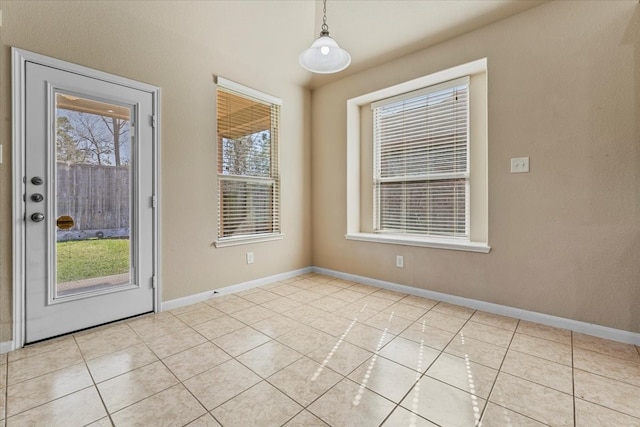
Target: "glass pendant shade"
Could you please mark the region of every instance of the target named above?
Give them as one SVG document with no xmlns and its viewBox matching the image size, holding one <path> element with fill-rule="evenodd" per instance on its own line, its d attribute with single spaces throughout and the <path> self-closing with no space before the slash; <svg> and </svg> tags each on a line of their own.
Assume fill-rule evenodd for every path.
<svg viewBox="0 0 640 427">
<path fill-rule="evenodd" d="M 322 34 L 319 38 L 315 40 L 311 47 L 303 51 L 299 57 L 299 62 L 302 67 L 314 73 L 327 74 L 338 72 L 347 68 L 351 62 L 351 57 L 349 53 L 339 47 L 335 40 L 330 37 L 328 34 Z"/>
</svg>

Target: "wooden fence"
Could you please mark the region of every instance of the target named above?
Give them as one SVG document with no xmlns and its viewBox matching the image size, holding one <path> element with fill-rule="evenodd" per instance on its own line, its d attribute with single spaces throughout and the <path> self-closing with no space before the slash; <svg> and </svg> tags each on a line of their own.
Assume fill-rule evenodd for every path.
<svg viewBox="0 0 640 427">
<path fill-rule="evenodd" d="M 62 162 L 58 162 L 56 179 L 57 195 L 57 217 L 67 215 L 73 218 L 74 224 L 70 230 L 57 230 L 57 241 L 85 239 L 95 237 L 129 237 L 129 166 L 110 166 L 79 164 L 69 164 Z"/>
</svg>

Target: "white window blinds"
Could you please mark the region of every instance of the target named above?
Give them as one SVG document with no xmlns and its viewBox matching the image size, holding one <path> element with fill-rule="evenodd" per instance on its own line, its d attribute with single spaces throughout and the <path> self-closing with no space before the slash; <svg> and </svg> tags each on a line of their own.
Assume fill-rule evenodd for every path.
<svg viewBox="0 0 640 427">
<path fill-rule="evenodd" d="M 411 234 L 469 240 L 469 113 L 469 77 L 460 79 L 383 100 L 372 104 L 374 119 L 374 228 L 377 233 Z"/>
<path fill-rule="evenodd" d="M 255 98 L 218 85 L 217 96 L 218 181 L 218 236 L 219 240 L 274 234 L 280 233 L 280 188 L 278 166 L 278 137 L 280 105 Z"/>
</svg>

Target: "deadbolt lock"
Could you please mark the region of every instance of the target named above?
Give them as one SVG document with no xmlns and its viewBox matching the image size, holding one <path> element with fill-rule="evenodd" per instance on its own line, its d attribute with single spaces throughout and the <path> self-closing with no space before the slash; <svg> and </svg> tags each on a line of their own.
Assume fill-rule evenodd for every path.
<svg viewBox="0 0 640 427">
<path fill-rule="evenodd" d="M 36 177 L 38 176 L 31 178 L 31 183 L 35 185 L 42 185 L 43 183 L 43 179 L 40 177 Z"/>
<path fill-rule="evenodd" d="M 44 214 L 38 212 L 31 215 L 31 217 L 32 221 L 36 222 L 40 222 L 44 220 Z"/>
<path fill-rule="evenodd" d="M 31 200 L 34 202 L 41 202 L 44 198 L 45 197 L 41 194 L 39 193 L 35 193 L 31 195 Z"/>
</svg>

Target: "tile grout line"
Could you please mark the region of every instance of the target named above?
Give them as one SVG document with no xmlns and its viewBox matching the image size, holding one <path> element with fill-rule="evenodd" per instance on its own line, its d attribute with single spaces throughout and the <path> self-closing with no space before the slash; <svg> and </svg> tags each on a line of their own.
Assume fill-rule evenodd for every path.
<svg viewBox="0 0 640 427">
<path fill-rule="evenodd" d="M 563 366 L 567 366 L 566 365 L 526 353 L 511 349 L 511 345 L 517 333 L 518 328 L 522 319 L 516 319 L 519 321 L 517 323 L 508 347 L 502 362 L 498 371 L 498 375 L 501 373 L 526 381 L 557 391 L 564 394 L 569 394 L 540 383 L 521 377 L 517 375 L 502 371 L 502 367 L 503 367 L 506 356 L 509 352 L 509 350 L 519 353 L 524 354 L 528 356 L 537 358 L 549 362 L 558 364 Z M 537 422 L 542 423 L 542 421 L 536 419 L 529 415 L 524 414 L 513 409 L 502 405 L 496 402 L 491 402 L 498 406 L 511 411 L 519 415 Z M 494 388 L 497 381 L 497 376 L 496 380 L 493 385 L 490 392 L 489 397 L 487 400 L 487 406 L 490 400 Z M 547 341 L 556 342 L 551 340 L 545 340 Z M 540 338 L 538 337 L 532 336 L 535 338 Z M 524 334 L 528 336 L 532 335 Z"/>
<path fill-rule="evenodd" d="M 210 416 L 219 424 L 222 426 L 222 424 L 207 408 L 201 400 L 197 398 L 191 390 L 186 386 L 182 380 L 178 379 L 179 383 L 195 400 L 204 410 L 205 414 L 201 415 L 194 419 L 188 422 L 186 425 L 190 424 L 194 422 L 203 416 L 208 414 Z M 197 374 L 193 376 L 186 379 L 185 381 L 199 375 Z M 171 371 L 167 366 L 167 368 L 171 373 Z M 218 365 L 215 366 L 220 366 L 222 363 Z M 237 395 L 233 397 L 234 399 Z M 227 362 L 222 362 L 225 363 Z"/>
<path fill-rule="evenodd" d="M 355 371 L 361 364 L 355 367 L 347 376 L 323 365 L 307 355 L 296 350 L 286 344 L 279 341 L 275 338 L 272 339 L 301 354 L 303 358 L 306 358 L 326 369 L 330 370 L 342 378 L 322 393 L 305 405 L 302 404 L 291 397 L 284 391 L 271 382 L 270 382 L 268 378 L 264 379 L 267 383 L 282 393 L 303 408 L 303 409 L 283 424 L 283 426 L 302 412 L 307 411 L 315 417 L 319 419 L 324 423 L 328 425 L 322 418 L 308 409 L 311 405 L 320 399 L 326 394 L 340 383 L 346 379 L 352 381 L 347 377 L 351 372 Z M 326 332 L 317 329 L 308 325 L 302 324 L 325 334 Z M 269 376 L 269 378 L 284 369 L 286 369 L 286 367 Z M 326 334 L 331 336 L 333 340 L 335 337 L 330 334 Z M 289 366 L 298 361 L 288 365 Z M 307 305 L 305 302 L 303 305 Z M 356 322 L 356 319 L 352 320 Z"/>
<path fill-rule="evenodd" d="M 248 366 L 243 363 L 237 358 L 267 343 L 263 343 L 240 354 L 236 356 L 231 355 L 221 347 L 217 346 L 212 340 L 210 340 L 203 336 L 209 342 L 221 349 L 224 353 L 230 356 L 229 360 L 233 360 L 252 372 L 260 378 L 261 380 L 251 386 L 217 405 L 217 406 L 210 411 L 206 408 L 202 402 L 184 385 L 182 381 L 178 380 L 200 404 L 210 416 L 214 418 L 221 426 L 222 424 L 212 413 L 213 410 L 221 406 L 234 399 L 240 395 L 255 387 L 263 381 L 273 387 L 285 396 L 295 403 L 299 405 L 302 409 L 292 416 L 291 418 L 287 419 L 283 425 L 285 424 L 298 415 L 306 410 L 307 406 L 300 405 L 300 403 L 288 396 L 285 392 L 281 390 L 269 381 L 268 378 L 263 378 L 260 374 L 256 372 Z M 304 357 L 313 360 L 304 354 L 298 351 L 279 341 L 275 338 L 265 334 L 258 330 L 252 326 L 254 324 L 249 324 L 233 316 L 233 313 L 243 310 L 239 310 L 231 313 L 222 312 L 227 316 L 231 317 L 242 323 L 253 330 L 268 337 L 269 341 L 266 342 L 275 342 L 280 344 L 294 351 L 302 356 L 302 357 L 281 368 L 276 372 L 269 376 L 269 377 L 292 365 L 294 363 Z M 265 319 L 261 320 L 266 320 L 277 315 L 284 315 L 281 313 L 279 313 L 262 306 L 264 303 L 256 303 L 246 298 L 242 294 L 237 296 L 251 303 L 256 307 L 261 307 L 273 312 L 274 314 Z M 213 338 L 216 339 L 233 333 L 237 331 L 231 331 L 230 333 L 224 334 L 219 337 Z M 279 298 L 286 298 L 286 296 L 278 295 Z M 307 303 L 303 303 L 300 305 L 307 305 Z M 246 309 L 253 308 L 251 307 L 247 307 Z M 197 376 L 197 374 L 189 378 Z M 256 292 L 251 292 L 249 295 Z M 192 329 L 194 328 L 190 325 L 189 325 Z M 317 331 L 324 332 L 319 330 Z M 220 366 L 220 364 L 216 366 Z M 196 420 L 192 420 L 192 422 Z M 304 289 L 298 288 L 304 290 Z"/>
<path fill-rule="evenodd" d="M 44 402 L 27 409 L 21 411 L 15 414 L 12 414 L 10 417 L 5 417 L 5 421 L 6 421 L 10 418 L 29 412 L 37 408 L 39 408 L 56 401 L 72 395 L 81 391 L 86 390 L 92 387 L 92 385 L 88 385 L 88 386 L 82 388 L 66 394 L 55 398 L 51 400 Z"/>
<path fill-rule="evenodd" d="M 57 397 L 21 411 L 11 415 L 13 417 L 27 412 L 68 396 L 80 391 L 85 390 L 91 387 L 91 385 L 79 389 Z M 47 375 L 67 369 L 80 364 L 85 364 L 83 358 L 83 362 L 79 362 L 57 369 L 32 377 L 10 385 L 12 386 L 15 386 L 31 380 L 37 379 Z M 8 413 L 8 390 L 9 386 L 8 381 L 8 371 L 9 363 L 7 360 L 7 374 L 5 396 L 5 415 L 4 422 L 9 418 Z M 29 357 L 33 357 L 48 353 L 53 353 L 54 351 L 34 355 Z M 28 357 L 26 357 L 13 362 L 14 363 L 21 360 L 27 359 Z"/>
<path fill-rule="evenodd" d="M 308 409 L 311 405 L 331 390 L 338 384 L 344 380 L 348 379 L 346 375 L 342 375 L 342 374 L 331 369 L 331 371 L 342 377 L 338 382 L 319 395 L 314 399 L 306 405 L 303 405 L 299 402 L 291 397 L 286 393 L 274 384 L 267 379 L 272 376 L 286 368 L 287 367 L 283 367 L 275 373 L 271 375 L 267 378 L 262 379 L 260 375 L 256 373 L 262 380 L 245 390 L 239 393 L 235 396 L 220 404 L 216 408 L 221 406 L 239 395 L 254 387 L 258 384 L 263 381 L 273 387 L 285 396 L 300 406 L 302 409 L 284 422 L 282 425 L 283 426 L 301 413 L 307 411 L 322 422 L 326 424 L 326 422 L 316 414 L 312 412 Z M 273 341 L 277 342 L 298 353 L 302 355 L 303 358 L 306 358 L 323 367 L 325 367 L 307 355 L 289 346 L 285 343 L 280 342 L 276 338 L 268 337 Z M 333 341 L 336 337 L 312 326 L 302 323 L 304 325 L 319 332 L 330 335 Z M 309 306 L 309 302 L 316 301 L 314 300 L 306 303 L 302 303 L 297 308 L 303 306 Z M 296 308 L 291 309 L 281 313 L 276 313 L 287 317 L 289 317 L 283 314 Z M 308 289 L 298 288 L 302 291 L 306 291 Z M 286 366 L 291 366 L 292 364 L 297 362 L 297 360 Z M 235 360 L 239 363 L 246 367 L 245 365 L 240 362 L 241 361 Z M 337 339 L 341 342 L 341 337 Z M 254 372 L 254 371 L 247 367 L 250 371 Z M 355 318 L 352 323 L 356 321 Z M 251 324 L 247 326 L 252 327 Z M 255 328 L 251 328 L 255 330 Z M 234 360 L 236 359 L 234 356 Z M 358 368 L 356 367 L 354 370 Z"/>
<path fill-rule="evenodd" d="M 458 334 L 470 320 L 473 315 L 478 310 L 474 310 L 473 312 L 462 325 L 458 330 L 441 350 L 429 346 L 425 346 L 435 350 L 439 351 L 439 354 L 433 360 L 426 369 L 422 372 L 418 371 L 419 373 L 415 382 L 413 386 L 407 391 L 398 404 L 394 408 L 387 416 L 383 422 L 384 423 L 393 413 L 398 407 L 405 408 L 401 406 L 402 401 L 411 393 L 420 382 L 423 378 L 428 377 L 448 386 L 451 386 L 460 390 L 465 391 L 440 380 L 436 378 L 433 378 L 427 375 L 428 369 L 444 354 L 449 354 L 443 351 L 451 344 Z M 419 319 L 424 317 L 428 312 L 434 311 L 433 309 L 443 301 L 438 301 L 435 305 L 431 306 L 426 312 L 415 321 L 409 325 L 399 334 L 395 337 L 399 337 L 401 333 L 405 331 L 414 324 L 419 321 Z M 410 413 L 414 414 L 419 417 L 426 419 L 430 422 L 433 422 L 425 418 L 420 415 L 415 411 L 409 410 Z M 421 349 L 424 347 L 424 339 L 422 339 L 420 343 Z M 434 312 L 449 316 L 451 316 L 437 310 Z M 427 325 L 423 319 L 423 330 Z M 429 326 L 436 329 L 443 330 L 434 326 Z M 399 364 L 403 367 L 405 365 Z M 385 396 L 379 395 L 383 398 Z M 450 317 L 456 317 L 455 315 Z M 451 332 L 450 330 L 445 332 Z M 416 342 L 412 340 L 408 341 Z M 375 390 L 374 393 L 379 394 L 375 392 Z"/>
<path fill-rule="evenodd" d="M 129 406 L 133 405 L 148 399 L 161 393 L 177 385 L 179 385 L 185 389 L 205 411 L 205 414 L 208 414 L 215 419 L 213 416 L 204 405 L 192 392 L 184 383 L 166 364 L 163 359 L 158 356 L 151 348 L 147 346 L 151 352 L 155 355 L 165 368 L 170 373 L 175 377 L 178 383 L 168 387 L 149 396 Z M 188 425 L 204 415 L 201 415 L 196 418 L 191 420 L 187 423 Z M 192 325 L 186 325 L 197 333 L 197 331 L 190 326 Z M 196 345 L 182 351 L 186 351 L 197 346 Z M 166 356 L 168 357 L 174 356 L 172 355 Z M 174 354 L 179 354 L 179 352 Z M 120 411 L 124 409 L 123 407 Z M 203 336 L 205 339 L 207 338 Z M 209 342 L 208 340 L 205 342 Z M 192 377 L 186 378 L 188 379 Z"/>
<path fill-rule="evenodd" d="M 632 418 L 640 420 L 640 418 L 630 414 L 622 411 L 618 409 L 616 409 L 603 405 L 600 403 L 595 402 L 584 399 L 579 399 L 591 404 L 619 413 Z M 576 368 L 576 369 L 587 373 L 594 376 L 600 377 L 605 379 L 623 383 L 631 386 L 640 388 L 637 384 L 628 383 L 622 380 L 618 380 L 598 373 L 588 371 L 581 369 Z M 640 348 L 636 347 L 640 352 Z M 603 354 L 602 352 L 598 354 Z"/>
<path fill-rule="evenodd" d="M 414 384 L 400 400 L 400 402 L 404 399 L 419 382 L 420 380 L 426 376 L 427 376 L 426 372 L 433 364 L 444 352 L 444 351 L 448 345 L 452 342 L 463 327 L 470 321 L 473 316 L 477 311 L 478 310 L 474 310 L 469 317 L 468 316 L 465 322 L 458 330 L 444 347 L 440 352 L 439 354 L 427 368 L 424 372 L 419 372 L 418 376 Z M 450 316 L 456 318 L 460 318 L 457 316 L 452 316 L 446 313 L 441 313 L 443 312 L 436 310 L 432 310 L 439 305 L 442 301 L 437 301 L 436 304 L 435 304 L 430 307 L 417 319 L 413 321 L 408 325 L 400 332 L 396 335 L 393 337 L 395 338 L 399 336 L 403 332 L 409 328 L 418 321 L 428 313 L 432 311 L 439 313 L 443 315 Z M 381 397 L 395 404 L 395 406 L 393 410 L 387 415 L 383 421 L 383 423 L 388 419 L 397 408 L 397 407 L 401 407 L 400 403 L 396 403 L 381 395 L 375 391 L 373 390 L 368 389 L 368 390 Z M 378 311 L 378 313 L 384 313 L 384 311 L 395 304 L 399 303 L 400 302 L 408 296 L 409 295 L 405 295 L 405 296 L 397 300 L 392 300 L 393 302 L 389 306 L 382 310 Z M 437 379 L 434 379 L 439 382 L 440 382 L 449 386 L 452 386 L 449 384 L 441 381 Z M 359 364 L 352 372 L 358 369 L 363 364 Z M 323 395 L 333 388 L 332 386 L 330 389 L 326 391 Z M 314 401 L 320 398 L 322 396 L 317 397 Z M 375 292 L 371 293 L 373 294 L 369 294 L 366 296 L 375 294 Z M 344 378 L 348 379 L 348 375 L 343 378 L 344 380 Z M 436 329 L 440 329 L 440 328 L 433 326 Z M 305 303 L 304 305 L 309 305 L 309 303 Z M 386 343 L 383 347 L 387 345 L 390 343 Z M 366 323 L 362 323 L 360 324 L 366 325 Z M 356 344 L 357 347 L 363 348 L 361 347 Z M 374 328 L 380 330 L 379 328 L 373 327 Z M 405 365 L 399 364 L 400 366 L 404 366 Z M 405 319 L 410 321 L 412 320 L 410 319 Z M 434 347 L 427 346 L 427 347 L 432 348 Z M 420 417 L 420 415 L 416 414 L 414 415 L 416 415 Z M 368 349 L 364 349 L 364 350 L 369 351 Z M 391 359 L 391 362 L 396 363 L 398 362 L 393 362 Z M 415 412 L 411 411 L 409 412 L 413 413 Z M 390 341 L 389 342 L 393 341 L 393 339 Z M 326 312 L 330 314 L 332 313 Z M 353 320 L 357 320 L 357 318 Z M 449 332 L 451 331 L 447 331 L 445 332 Z M 366 363 L 366 360 L 365 362 L 362 363 Z M 331 295 L 326 295 L 329 296 Z M 419 308 L 421 307 L 416 307 Z M 362 321 L 365 322 L 367 321 Z M 408 340 L 411 341 L 413 340 Z M 437 350 L 439 349 L 434 349 Z M 458 387 L 453 387 L 456 388 Z"/>
<path fill-rule="evenodd" d="M 189 388 L 184 385 L 184 381 L 180 380 L 166 364 L 162 358 L 152 349 L 142 335 L 139 334 L 135 329 L 128 325 L 139 338 L 148 350 L 155 356 L 157 360 L 110 378 L 107 381 L 129 373 L 146 366 L 159 362 L 170 372 L 178 382 L 168 387 L 158 391 L 142 399 L 132 403 L 114 412 L 114 414 L 139 403 L 143 401 L 151 398 L 177 385 L 181 385 L 196 401 L 205 411 L 206 413 L 193 420 L 189 421 L 188 424 L 193 422 L 202 416 L 208 414 L 218 422 L 217 420 L 197 397 L 193 394 Z M 190 325 L 184 322 L 177 316 L 169 311 L 168 312 L 169 314 L 179 320 L 196 333 L 204 338 L 208 342 L 214 345 L 216 345 Z M 167 358 L 196 347 L 202 344 L 197 344 L 193 346 L 165 357 Z M 152 337 L 153 339 L 173 334 L 174 332 L 168 332 L 168 333 Z M 217 347 L 231 358 L 230 360 L 235 358 L 219 346 L 218 346 Z M 111 420 L 112 414 L 107 411 Z M 221 362 L 218 366 L 226 362 Z M 186 379 L 187 380 L 193 377 L 193 376 Z M 237 395 L 233 397 L 234 399 Z"/>
<path fill-rule="evenodd" d="M 432 365 L 437 360 L 444 354 L 450 354 L 445 352 L 446 348 L 451 345 L 458 335 L 461 334 L 461 339 L 464 340 L 464 335 L 461 330 L 470 322 L 472 317 L 478 311 L 473 309 L 473 311 L 462 325 L 449 341 L 443 348 L 438 356 L 433 360 Z M 488 403 L 489 396 L 487 399 L 483 408 L 478 415 L 479 415 L 474 425 L 478 426 L 485 409 Z M 453 386 L 434 377 L 433 379 L 449 386 Z M 466 390 L 462 390 L 468 393 L 473 397 L 478 397 L 473 393 L 467 392 Z M 428 369 L 423 373 L 422 378 L 428 375 L 427 374 Z M 440 302 L 433 307 L 433 308 L 437 307 L 441 302 Z"/>
<path fill-rule="evenodd" d="M 264 380 L 286 396 L 304 408 L 290 419 L 285 422 L 285 424 L 302 412 L 307 411 L 320 420 L 324 423 L 325 421 L 316 414 L 312 412 L 308 409 L 312 404 L 320 399 L 327 393 L 330 391 L 340 383 L 345 380 L 348 380 L 353 382 L 356 384 L 353 380 L 349 379 L 348 376 L 369 360 L 374 357 L 375 357 L 376 353 L 369 357 L 363 362 L 355 367 L 349 374 L 345 375 L 335 371 L 333 369 L 329 368 L 334 372 L 342 377 L 339 381 L 319 395 L 305 406 L 300 405 L 300 403 L 290 397 L 283 391 L 273 384 L 266 379 Z M 339 345 L 346 336 L 350 330 L 354 323 L 359 323 L 356 315 L 351 321 L 350 325 L 347 329 L 338 339 L 335 345 Z M 304 354 L 300 353 L 302 356 L 307 358 L 318 364 L 318 362 L 308 356 Z M 303 324 L 314 329 L 320 332 L 327 334 L 326 332 L 318 329 L 312 326 Z M 361 298 L 353 302 L 351 302 L 347 305 L 358 302 L 360 300 L 366 297 L 368 295 L 364 295 Z M 370 351 L 369 350 L 359 346 L 357 344 L 353 344 L 353 345 L 366 351 Z M 319 309 L 329 314 L 334 314 L 323 309 Z M 310 302 L 301 304 L 309 306 L 311 300 Z M 320 364 L 321 368 L 327 368 L 322 364 Z M 348 287 L 340 290 L 335 292 L 339 292 L 342 290 L 348 289 Z M 332 336 L 332 338 L 337 338 L 329 333 L 328 335 Z M 385 399 L 388 400 L 385 396 L 380 396 Z M 372 390 L 369 390 L 374 393 L 380 395 Z M 345 317 L 342 317 L 346 320 L 350 320 Z M 361 310 L 366 307 L 367 303 L 365 305 Z M 277 372 L 280 372 L 284 368 L 283 368 Z M 285 346 L 287 344 L 281 343 Z M 392 410 L 389 415 L 394 411 Z M 324 296 L 330 296 L 330 294 Z M 396 403 L 396 408 L 398 405 Z M 376 329 L 380 330 L 377 327 Z M 391 402 L 395 404 L 395 402 Z M 313 307 L 315 306 L 310 306 Z M 365 323 L 360 323 L 363 324 Z M 294 350 L 296 349 L 291 349 Z M 395 411 L 395 406 L 394 409 Z"/>
<path fill-rule="evenodd" d="M 126 350 L 138 345 L 142 344 L 155 356 L 157 360 L 148 363 L 131 370 L 119 374 L 102 381 L 105 382 L 126 375 L 138 369 L 146 367 L 158 362 L 160 362 L 174 377 L 179 382 L 177 383 L 182 385 L 182 383 L 166 365 L 164 362 L 148 344 L 140 333 L 125 321 L 126 326 L 140 339 L 141 343 L 134 344 L 119 350 L 115 352 Z M 112 426 L 115 426 L 112 416 L 119 412 L 161 393 L 178 384 L 175 384 L 170 386 L 129 404 L 119 409 L 112 413 L 109 410 L 106 405 L 93 376 L 87 365 L 87 369 L 88 369 L 92 379 L 104 406 Z M 179 320 L 174 314 L 169 312 L 169 314 Z M 157 337 L 169 335 L 173 332 L 170 332 L 163 335 Z M 185 325 L 193 330 L 190 325 Z M 199 400 L 197 402 L 201 404 Z"/>
<path fill-rule="evenodd" d="M 481 413 L 480 422 L 481 424 L 483 419 L 486 414 L 486 410 L 491 400 L 492 395 L 499 376 L 502 371 L 502 368 L 507 355 L 514 339 L 519 325 L 521 320 L 522 319 L 517 319 L 517 321 L 510 340 L 506 350 L 499 367 L 498 366 L 496 377 L 491 387 L 487 396 L 485 407 Z M 524 414 L 519 414 L 524 416 Z M 517 413 L 519 412 L 513 411 Z"/>
<path fill-rule="evenodd" d="M 74 363 L 70 365 L 41 374 L 14 384 L 13 386 L 38 378 L 78 365 L 82 364 L 85 366 L 93 384 L 70 392 L 39 404 L 30 408 L 21 411 L 11 416 L 12 417 L 25 413 L 48 404 L 92 387 L 95 387 L 98 392 L 101 402 L 105 408 L 105 413 L 109 414 L 104 403 L 89 369 L 85 359 L 75 339 L 74 333 L 68 334 L 73 341 L 82 358 L 82 362 Z M 7 406 L 8 402 L 8 390 L 9 386 L 8 381 L 8 371 L 9 363 L 7 359 L 7 376 L 5 410 L 5 423 L 8 418 Z M 40 356 L 47 353 L 52 353 L 56 350 L 45 352 L 19 359 L 17 361 L 23 360 L 32 357 Z"/>
<path fill-rule="evenodd" d="M 380 350 L 386 346 L 389 342 L 394 341 L 395 337 L 385 344 L 382 344 L 384 338 L 391 323 L 391 320 L 393 316 L 393 311 L 389 316 L 387 327 L 383 330 L 375 352 L 371 358 L 367 359 L 371 359 L 367 372 L 359 385 L 358 393 L 354 399 L 359 404 L 361 396 L 365 388 L 377 394 L 374 390 L 369 389 L 366 387 L 367 381 L 367 377 L 372 370 L 378 358 Z M 383 420 L 380 425 L 384 424 L 385 422 L 393 413 L 398 407 L 406 395 L 401 398 L 398 403 L 396 403 L 390 399 L 386 399 L 392 402 L 395 406 Z M 367 361 L 365 361 L 356 368 L 353 372 L 365 364 Z M 407 393 L 408 394 L 415 385 L 415 382 L 414 385 L 410 387 Z M 383 398 L 386 396 L 379 395 Z M 356 317 L 353 321 L 357 321 Z"/>
<path fill-rule="evenodd" d="M 559 389 L 535 380 L 529 379 L 518 374 L 508 372 L 504 372 L 504 374 L 538 385 L 564 394 L 569 396 L 573 396 L 573 394 Z M 523 355 L 531 358 L 538 359 L 546 363 L 557 365 L 567 368 L 572 368 L 571 366 L 547 359 L 521 351 L 517 350 L 510 349 L 511 352 Z"/>
<path fill-rule="evenodd" d="M 113 420 L 104 400 L 103 396 L 98 387 L 92 372 L 89 367 L 86 359 L 76 339 L 76 335 L 72 335 L 73 340 L 75 344 L 79 351 L 86 369 L 90 377 L 94 387 L 98 395 L 112 427 L 115 426 Z M 98 421 L 103 418 L 99 418 L 98 420 L 94 420 L 93 422 Z"/>
<path fill-rule="evenodd" d="M 416 374 L 416 379 L 412 387 L 410 387 L 406 394 L 399 400 L 399 402 L 391 413 L 387 416 L 383 422 L 386 422 L 397 409 L 399 407 L 405 408 L 401 406 L 402 401 L 407 398 L 413 389 L 416 399 L 419 394 L 419 388 L 417 388 L 421 380 L 425 377 L 428 370 L 443 353 L 444 351 L 444 347 L 439 354 L 433 360 L 425 369 L 423 372 L 421 369 L 421 364 L 423 351 L 425 346 L 424 343 L 424 338 L 420 341 L 420 346 L 417 375 Z M 410 410 L 409 412 L 413 415 L 426 419 L 426 417 L 422 417 L 417 411 Z M 437 304 L 429 308 L 425 314 L 416 320 L 416 322 L 421 318 L 432 310 Z M 426 327 L 426 323 L 423 319 L 423 331 Z M 403 332 L 410 327 L 411 326 L 407 326 L 403 331 Z"/>
<path fill-rule="evenodd" d="M 449 341 L 443 348 L 442 350 L 434 349 L 439 351 L 438 356 L 434 358 L 433 362 L 425 369 L 425 371 L 420 374 L 414 386 L 421 380 L 426 377 L 427 377 L 445 385 L 449 386 L 462 391 L 473 396 L 478 396 L 474 394 L 476 393 L 471 392 L 448 383 L 444 381 L 437 378 L 432 377 L 427 374 L 428 369 L 444 354 L 460 359 L 467 359 L 456 355 L 445 352 L 446 348 L 450 345 L 461 332 L 464 327 L 471 322 L 476 323 L 480 323 L 487 326 L 491 326 L 500 329 L 509 330 L 507 329 L 498 327 L 484 323 L 475 321 L 472 320 L 474 314 L 478 312 L 478 310 L 474 310 L 471 314 L 462 325 Z M 420 319 L 438 305 L 442 301 L 440 301 L 429 309 L 427 311 L 424 315 L 420 316 Z M 476 362 L 472 362 L 495 370 L 499 373 L 500 369 L 497 370 L 486 365 L 482 363 Z M 486 400 L 485 406 L 481 412 L 482 415 L 485 409 L 489 402 L 490 393 Z M 403 397 L 400 401 L 401 402 L 407 397 L 413 388 L 412 386 L 407 393 Z M 458 317 L 456 316 L 452 316 L 441 312 L 437 310 L 434 312 L 453 317 Z M 515 330 L 514 328 L 510 341 L 511 341 L 515 335 Z M 413 411 L 408 411 L 415 414 L 421 418 L 421 416 Z M 483 343 L 492 344 L 481 340 L 478 340 Z M 441 329 L 435 326 L 429 326 L 437 329 Z M 506 351 L 504 357 L 503 355 L 503 360 L 501 366 L 506 356 Z M 395 409 L 399 406 L 403 408 L 400 404 L 397 404 Z M 405 330 L 412 326 L 410 325 L 405 328 Z M 384 419 L 388 419 L 391 413 Z M 415 321 L 412 323 L 415 324 L 419 319 Z M 478 425 L 478 423 L 481 418 L 475 423 Z M 423 344 L 423 339 L 421 343 L 421 347 Z M 433 347 L 425 346 L 433 349 Z M 399 364 L 403 367 L 405 365 Z M 385 396 L 379 395 L 383 398 Z M 396 335 L 400 337 L 400 334 Z M 517 323 L 516 328 L 517 330 Z M 443 330 L 449 332 L 449 331 Z M 507 349 L 508 352 L 508 346 Z M 495 385 L 495 379 L 494 382 Z"/>
<path fill-rule="evenodd" d="M 184 383 L 169 367 L 165 362 L 147 343 L 139 334 L 138 335 L 148 349 L 167 370 L 170 374 L 174 376 L 178 383 L 168 387 L 129 405 L 127 407 L 130 407 L 159 394 L 177 385 L 182 386 L 195 400 L 200 406 L 204 409 L 205 413 L 190 421 L 185 425 L 187 425 L 207 414 L 211 416 L 218 424 L 222 425 L 207 408 L 201 400 L 196 397 L 193 393 Z M 169 311 L 170 314 L 183 323 L 189 328 L 208 342 L 215 346 L 230 357 L 229 361 L 236 359 L 230 354 L 203 335 L 192 326 L 184 322 L 177 316 Z M 197 344 L 181 351 L 165 357 L 165 359 L 181 352 L 187 351 L 202 344 Z M 185 379 L 185 381 L 190 379 L 202 373 L 200 373 Z M 209 369 L 212 369 L 228 361 L 225 361 Z M 168 333 L 160 336 L 172 335 Z M 116 412 L 124 410 L 126 407 L 117 411 Z M 238 396 L 236 395 L 231 398 L 230 400 Z M 150 364 L 144 365 L 146 366 L 151 365 Z"/>
</svg>

